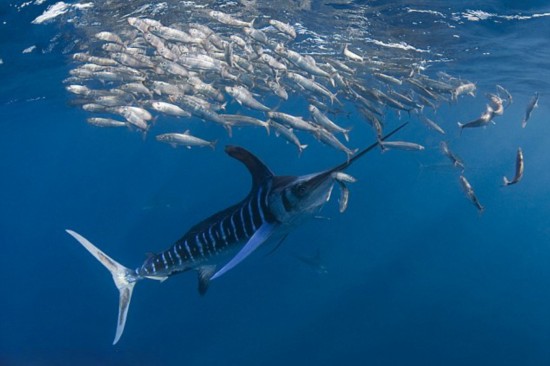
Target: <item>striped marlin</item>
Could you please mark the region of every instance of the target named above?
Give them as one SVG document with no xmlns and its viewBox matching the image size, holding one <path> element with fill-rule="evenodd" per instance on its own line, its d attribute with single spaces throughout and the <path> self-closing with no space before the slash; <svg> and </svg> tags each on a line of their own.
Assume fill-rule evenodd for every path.
<svg viewBox="0 0 550 366">
<path fill-rule="evenodd" d="M 134 287 L 139 280 L 148 279 L 163 281 L 176 274 L 192 270 L 197 270 L 199 283 L 198 290 L 201 295 L 205 294 L 210 281 L 221 276 L 237 265 L 275 234 L 286 235 L 290 229 L 309 217 L 313 217 L 328 200 L 339 173 L 347 168 L 355 161 L 376 147 L 380 142 L 391 136 L 406 125 L 406 122 L 373 144 L 358 153 L 345 162 L 325 171 L 301 176 L 277 176 L 257 157 L 245 149 L 237 146 L 227 146 L 225 150 L 228 155 L 238 160 L 246 166 L 252 177 L 252 188 L 249 194 L 241 201 L 205 219 L 194 226 L 168 249 L 160 253 L 149 256 L 141 266 L 133 270 L 118 263 L 81 235 L 71 230 L 65 230 L 73 237 L 109 270 L 119 291 L 119 312 L 116 332 L 113 344 L 118 342 L 123 332 Z M 240 248 L 237 254 L 218 270 L 214 261 L 222 254 Z"/>
</svg>

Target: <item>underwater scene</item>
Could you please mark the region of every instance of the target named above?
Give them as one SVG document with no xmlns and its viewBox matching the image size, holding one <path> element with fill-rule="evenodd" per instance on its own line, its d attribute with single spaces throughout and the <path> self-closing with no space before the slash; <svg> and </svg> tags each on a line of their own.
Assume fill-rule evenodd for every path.
<svg viewBox="0 0 550 366">
<path fill-rule="evenodd" d="M 243 0 L 239 1 L 7 0 L 0 3 L 0 241 L 4 253 L 0 258 L 0 365 L 550 365 L 550 5 L 547 1 L 471 0 L 459 1 Z"/>
</svg>

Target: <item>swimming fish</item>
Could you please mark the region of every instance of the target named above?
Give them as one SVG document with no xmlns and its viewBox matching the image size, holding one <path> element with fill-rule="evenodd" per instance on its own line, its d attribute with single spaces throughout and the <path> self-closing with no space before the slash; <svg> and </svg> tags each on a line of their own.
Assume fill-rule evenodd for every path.
<svg viewBox="0 0 550 366">
<path fill-rule="evenodd" d="M 211 147 L 214 151 L 217 141 L 207 141 L 197 137 L 191 135 L 189 130 L 187 130 L 183 133 L 168 133 L 155 136 L 157 140 L 163 142 L 170 144 L 172 147 L 183 146 L 187 147 L 189 149 L 194 146 L 205 147 Z"/>
<path fill-rule="evenodd" d="M 522 127 L 525 128 L 533 110 L 537 107 L 538 107 L 539 94 L 537 91 L 534 96 L 532 98 L 527 106 L 526 110 L 525 115 L 522 121 Z"/>
<path fill-rule="evenodd" d="M 452 163 L 454 167 L 457 167 L 463 170 L 464 170 L 465 167 L 463 161 L 455 154 L 449 149 L 448 145 L 445 141 L 441 141 L 440 146 L 442 152 Z"/>
<path fill-rule="evenodd" d="M 333 174 L 345 170 L 354 162 L 376 147 L 376 142 L 360 152 L 347 161 L 325 171 L 299 176 L 277 176 L 257 157 L 245 149 L 237 146 L 227 146 L 225 150 L 228 155 L 236 159 L 246 166 L 252 177 L 252 187 L 248 195 L 238 203 L 218 212 L 198 223 L 166 250 L 149 256 L 142 265 L 134 269 L 127 268 L 110 257 L 81 235 L 72 230 L 65 231 L 88 250 L 99 262 L 109 270 L 119 291 L 119 310 L 116 333 L 113 344 L 118 342 L 123 333 L 126 322 L 128 310 L 135 285 L 141 280 L 148 279 L 163 281 L 174 275 L 191 270 L 197 270 L 199 283 L 198 289 L 200 294 L 206 294 L 210 281 L 220 277 L 236 266 L 271 238 L 277 235 L 285 235 L 305 219 L 314 216 L 325 204 L 336 181 Z M 237 254 L 218 270 L 216 261 L 220 255 L 232 249 L 238 249 Z M 406 125 L 403 124 L 381 139 L 388 138 Z"/>
<path fill-rule="evenodd" d="M 471 185 L 467 179 L 462 175 L 460 175 L 459 179 L 462 187 L 465 193 L 470 200 L 478 210 L 480 213 L 484 211 L 484 206 L 482 206 L 477 197 Z"/>
<path fill-rule="evenodd" d="M 521 180 L 523 176 L 524 168 L 524 160 L 523 153 L 521 148 L 518 148 L 516 158 L 516 166 L 515 175 L 513 179 L 508 181 L 507 177 L 503 177 L 503 185 L 506 186 L 518 183 Z"/>
</svg>

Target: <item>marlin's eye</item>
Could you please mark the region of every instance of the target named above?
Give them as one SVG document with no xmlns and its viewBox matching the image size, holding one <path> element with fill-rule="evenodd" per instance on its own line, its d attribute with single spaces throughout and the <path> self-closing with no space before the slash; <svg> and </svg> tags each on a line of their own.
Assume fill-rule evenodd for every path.
<svg viewBox="0 0 550 366">
<path fill-rule="evenodd" d="M 307 188 L 305 184 L 299 184 L 295 186 L 293 190 L 294 192 L 297 196 L 302 196 L 306 194 Z"/>
</svg>

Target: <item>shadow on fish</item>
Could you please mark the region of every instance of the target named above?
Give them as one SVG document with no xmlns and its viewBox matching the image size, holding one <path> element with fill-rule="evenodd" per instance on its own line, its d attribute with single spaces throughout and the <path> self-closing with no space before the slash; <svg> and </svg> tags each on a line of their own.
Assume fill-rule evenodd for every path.
<svg viewBox="0 0 550 366">
<path fill-rule="evenodd" d="M 218 278 L 236 266 L 270 238 L 276 235 L 285 235 L 294 227 L 307 218 L 313 217 L 330 198 L 331 192 L 335 183 L 339 183 L 341 187 L 345 187 L 343 181 L 338 179 L 352 163 L 376 147 L 380 142 L 376 142 L 358 153 L 345 162 L 325 171 L 301 176 L 277 176 L 257 157 L 243 148 L 235 146 L 227 146 L 225 150 L 228 155 L 238 160 L 246 166 L 252 177 L 252 190 L 242 201 L 211 216 L 195 225 L 169 248 L 161 253 L 149 255 L 143 264 L 134 270 L 125 267 L 111 258 L 78 233 L 71 230 L 65 230 L 72 236 L 109 270 L 119 291 L 119 311 L 116 333 L 113 345 L 118 342 L 123 332 L 134 287 L 138 281 L 145 279 L 163 281 L 176 274 L 192 270 L 198 271 L 198 289 L 201 296 L 205 293 L 211 280 Z M 218 270 L 216 262 L 223 253 L 240 248 L 237 254 Z M 406 122 L 385 136 L 381 140 L 387 139 L 406 125 Z"/>
</svg>

